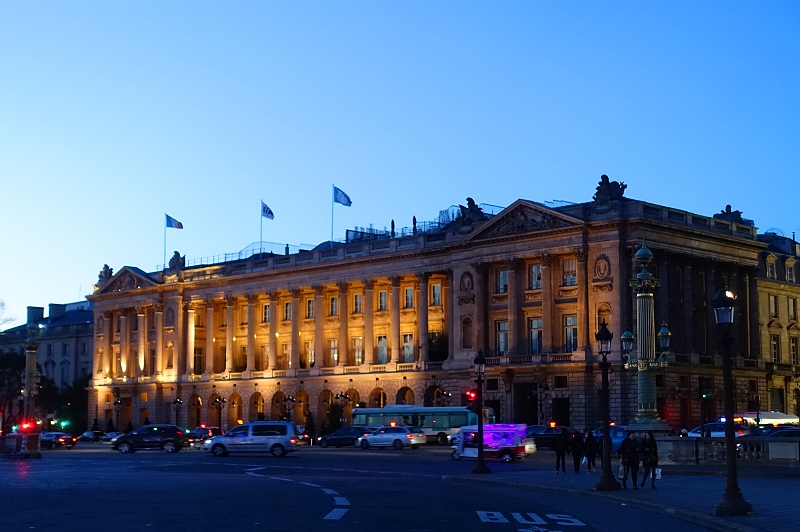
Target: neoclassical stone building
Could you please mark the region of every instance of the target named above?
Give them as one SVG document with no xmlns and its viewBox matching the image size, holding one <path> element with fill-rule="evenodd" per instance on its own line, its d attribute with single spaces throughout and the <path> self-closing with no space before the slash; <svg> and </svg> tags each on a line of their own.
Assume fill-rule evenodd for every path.
<svg viewBox="0 0 800 532">
<path fill-rule="evenodd" d="M 486 404 L 494 408 L 500 420 L 533 423 L 552 420 L 580 428 L 599 426 L 599 374 L 594 334 L 604 319 L 613 333 L 612 418 L 623 424 L 636 413 L 636 375 L 624 368 L 618 340 L 627 326 L 635 329 L 634 298 L 628 282 L 637 272 L 633 256 L 644 240 L 656 256 L 651 272 L 662 281 L 656 297 L 656 320 L 669 324 L 673 337 L 669 366 L 656 375 L 659 412 L 676 428 L 695 426 L 699 421 L 698 376 L 721 373 L 710 301 L 718 287 L 728 286 L 739 294 L 736 352 L 747 358 L 760 357 L 756 275 L 762 244 L 752 223 L 725 213 L 709 217 L 623 197 L 626 186 L 603 177 L 591 202 L 553 206 L 521 199 L 492 216 L 469 200 L 454 216 L 398 232 L 348 232 L 347 243 L 325 243 L 312 250 L 286 255 L 258 254 L 225 262 L 187 267 L 177 253 L 166 270 L 149 273 L 126 265 L 114 275 L 106 266 L 94 292 L 95 352 L 89 417 L 114 418 L 113 401 L 120 399 L 120 425 L 176 420 L 172 402 L 178 397 L 184 402 L 177 416 L 183 426 L 204 422 L 229 427 L 238 421 L 289 416 L 300 424 L 310 412 L 319 427 L 338 394 L 347 393 L 353 403 L 379 407 L 389 403 L 442 403 L 449 392 L 452 404 L 463 404 L 465 391 L 474 387 L 472 360 L 479 349 L 488 357 Z M 745 385 L 764 369 L 739 364 L 737 379 Z M 212 406 L 219 395 L 227 400 L 222 413 Z M 736 396 L 744 408 L 747 398 Z"/>
</svg>

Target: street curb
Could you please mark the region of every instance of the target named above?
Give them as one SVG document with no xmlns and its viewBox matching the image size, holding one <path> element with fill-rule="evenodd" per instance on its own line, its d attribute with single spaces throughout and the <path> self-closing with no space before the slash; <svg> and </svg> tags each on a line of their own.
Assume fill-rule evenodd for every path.
<svg viewBox="0 0 800 532">
<path fill-rule="evenodd" d="M 754 471 L 750 472 L 739 469 L 736 475 L 740 478 L 767 478 L 790 479 L 800 479 L 800 473 L 796 473 L 766 472 L 768 473 Z M 718 477 L 727 477 L 727 471 L 698 471 L 680 470 L 676 471 L 663 468 L 663 474 L 671 476 L 695 476 Z"/>
<path fill-rule="evenodd" d="M 636 508 L 654 511 L 662 514 L 672 516 L 687 522 L 700 525 L 721 532 L 758 532 L 758 530 L 747 526 L 722 521 L 717 518 L 679 508 L 671 507 L 644 501 L 639 501 L 618 497 L 609 493 L 604 493 L 575 489 L 525 483 L 492 478 L 467 476 L 463 475 L 444 475 L 442 481 L 461 481 L 509 486 L 547 493 L 567 494 L 604 500 L 621 503 Z"/>
</svg>

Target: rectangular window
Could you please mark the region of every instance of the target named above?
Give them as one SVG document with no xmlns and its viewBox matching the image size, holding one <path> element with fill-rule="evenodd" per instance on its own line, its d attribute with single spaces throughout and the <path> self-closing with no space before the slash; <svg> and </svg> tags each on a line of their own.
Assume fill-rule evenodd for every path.
<svg viewBox="0 0 800 532">
<path fill-rule="evenodd" d="M 566 376 L 554 376 L 554 388 L 557 389 L 564 389 L 568 388 L 568 377 Z"/>
<path fill-rule="evenodd" d="M 85 355 L 88 353 L 87 346 L 86 342 L 82 343 L 82 354 Z"/>
<path fill-rule="evenodd" d="M 291 368 L 291 344 L 287 342 L 288 343 L 282 343 L 282 364 L 281 369 Z"/>
<path fill-rule="evenodd" d="M 306 341 L 304 345 L 305 347 L 305 351 L 307 355 L 308 363 L 308 367 L 313 367 L 315 362 L 315 358 L 314 343 L 316 342 L 310 341 Z"/>
<path fill-rule="evenodd" d="M 787 265 L 786 268 L 786 278 L 787 282 L 791 282 L 793 283 L 795 282 L 794 269 L 794 265 Z"/>
<path fill-rule="evenodd" d="M 47 355 L 48 357 L 52 357 L 53 355 L 53 348 L 52 344 L 47 344 Z"/>
<path fill-rule="evenodd" d="M 403 359 L 404 363 L 410 363 L 414 362 L 414 347 L 413 334 L 403 334 Z"/>
<path fill-rule="evenodd" d="M 410 309 L 414 308 L 414 297 L 413 299 L 414 292 L 413 288 L 408 287 L 410 288 L 405 288 L 405 307 L 403 308 Z"/>
<path fill-rule="evenodd" d="M 356 314 L 362 314 L 363 300 L 363 295 L 359 293 L 360 294 L 354 294 L 354 298 L 353 313 Z"/>
<path fill-rule="evenodd" d="M 201 374 L 204 372 L 203 353 L 203 348 L 197 346 L 194 350 L 194 374 Z"/>
<path fill-rule="evenodd" d="M 790 354 L 791 364 L 798 365 L 798 337 L 790 337 Z"/>
<path fill-rule="evenodd" d="M 338 355 L 338 339 L 329 339 L 329 346 L 330 358 L 333 365 L 337 365 L 339 356 Z"/>
<path fill-rule="evenodd" d="M 291 302 L 287 302 L 285 303 L 284 304 L 284 321 L 290 321 L 292 318 L 292 311 Z"/>
<path fill-rule="evenodd" d="M 150 371 L 151 375 L 156 373 L 155 369 L 156 359 L 156 350 L 154 349 L 150 349 Z"/>
<path fill-rule="evenodd" d="M 67 356 L 69 355 L 69 344 L 65 343 L 62 346 L 62 356 L 66 357 Z"/>
<path fill-rule="evenodd" d="M 433 306 L 441 306 L 441 285 L 437 284 L 432 285 L 432 290 L 431 295 L 432 293 L 431 304 Z"/>
<path fill-rule="evenodd" d="M 529 281 L 528 286 L 529 290 L 538 290 L 542 288 L 541 273 L 541 264 L 530 265 L 529 276 Z"/>
<path fill-rule="evenodd" d="M 767 278 L 770 279 L 775 279 L 776 277 L 775 267 L 775 263 L 770 261 L 767 265 Z"/>
<path fill-rule="evenodd" d="M 773 363 L 780 363 L 780 346 L 779 344 L 780 340 L 778 335 L 771 335 L 770 348 L 771 355 Z"/>
<path fill-rule="evenodd" d="M 379 335 L 376 340 L 377 350 L 377 364 L 386 364 L 388 360 L 388 351 L 387 336 L 383 335 Z"/>
<path fill-rule="evenodd" d="M 562 262 L 563 268 L 563 286 L 573 286 L 577 285 L 576 270 L 576 259 L 567 259 Z"/>
<path fill-rule="evenodd" d="M 540 354 L 542 349 L 542 334 L 543 336 L 542 327 L 543 323 L 542 318 L 531 318 L 529 321 L 529 336 L 530 354 Z"/>
<path fill-rule="evenodd" d="M 498 355 L 506 355 L 508 348 L 508 321 L 500 321 L 496 323 L 496 341 L 497 351 Z"/>
<path fill-rule="evenodd" d="M 577 315 L 568 315 L 564 317 L 565 333 L 565 338 L 564 353 L 570 353 L 576 350 L 578 346 L 578 322 Z"/>
<path fill-rule="evenodd" d="M 334 296 L 330 298 L 329 315 L 333 317 L 334 316 L 338 316 L 338 296 Z"/>
<path fill-rule="evenodd" d="M 246 325 L 247 323 L 247 306 L 241 306 L 240 309 L 240 320 L 239 320 L 241 325 Z"/>
<path fill-rule="evenodd" d="M 262 314 L 262 323 L 268 323 L 270 320 L 270 306 L 269 304 L 265 304 L 263 305 Z"/>
<path fill-rule="evenodd" d="M 769 295 L 769 308 L 770 316 L 773 317 L 777 317 L 777 296 L 775 295 Z"/>
<path fill-rule="evenodd" d="M 308 299 L 307 302 L 307 309 L 306 318 L 309 319 L 314 318 L 315 304 L 315 300 L 313 299 Z"/>
<path fill-rule="evenodd" d="M 497 270 L 497 278 L 496 293 L 508 293 L 508 273 L 507 269 Z"/>
<path fill-rule="evenodd" d="M 363 346 L 362 341 L 363 343 L 362 337 L 354 337 L 353 340 L 353 349 L 355 360 L 355 365 L 361 365 L 363 362 Z"/>
<path fill-rule="evenodd" d="M 789 298 L 788 301 L 788 309 L 789 319 L 792 320 L 796 320 L 796 300 L 793 298 Z"/>
<path fill-rule="evenodd" d="M 133 321 L 132 326 L 132 331 L 136 332 L 137 330 L 138 332 L 138 316 L 131 321 Z"/>
<path fill-rule="evenodd" d="M 387 291 L 379 291 L 378 306 L 378 311 L 386 311 L 387 309 Z"/>
</svg>

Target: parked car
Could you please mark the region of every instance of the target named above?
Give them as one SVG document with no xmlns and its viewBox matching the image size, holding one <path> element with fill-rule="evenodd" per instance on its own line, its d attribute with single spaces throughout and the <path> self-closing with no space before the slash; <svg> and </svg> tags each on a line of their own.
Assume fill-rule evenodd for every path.
<svg viewBox="0 0 800 532">
<path fill-rule="evenodd" d="M 90 431 L 83 432 L 78 438 L 78 442 L 99 442 L 102 437 L 102 432 L 98 431 Z"/>
<path fill-rule="evenodd" d="M 612 453 L 617 451 L 621 447 L 622 443 L 627 436 L 627 427 L 625 426 L 615 425 L 610 427 L 610 435 L 612 443 L 612 447 L 611 449 Z M 602 426 L 592 431 L 599 444 L 602 439 Z"/>
<path fill-rule="evenodd" d="M 297 451 L 298 447 L 294 424 L 289 422 L 279 421 L 256 421 L 242 424 L 230 429 L 223 435 L 204 440 L 203 447 L 204 452 L 209 452 L 216 456 L 224 456 L 230 453 L 254 452 L 259 453 L 269 453 L 277 457 L 284 457 L 287 453 Z"/>
<path fill-rule="evenodd" d="M 572 428 L 556 426 L 558 427 L 548 427 L 541 431 L 533 434 L 533 438 L 538 449 L 553 449 L 556 436 L 561 433 L 566 433 L 571 442 L 572 435 L 575 431 Z"/>
<path fill-rule="evenodd" d="M 531 437 L 535 437 L 535 435 L 549 428 L 549 425 L 528 425 L 526 429 L 526 436 L 530 438 Z"/>
<path fill-rule="evenodd" d="M 185 441 L 183 449 L 187 450 L 192 449 L 198 450 L 202 449 L 202 445 L 203 441 L 200 436 L 192 431 L 184 431 Z"/>
<path fill-rule="evenodd" d="M 710 437 L 725 437 L 725 423 L 721 422 L 716 422 L 714 423 L 708 423 L 703 426 L 708 432 L 710 429 Z M 746 426 L 741 424 L 735 424 L 734 427 L 736 437 L 744 436 L 750 432 Z M 701 430 L 702 427 L 698 426 L 687 433 L 688 437 L 702 437 Z"/>
<path fill-rule="evenodd" d="M 331 446 L 339 447 L 346 446 L 354 446 L 360 437 L 370 434 L 376 430 L 376 427 L 354 426 L 346 426 L 338 429 L 333 433 L 321 436 L 317 438 L 318 444 L 324 448 Z"/>
<path fill-rule="evenodd" d="M 422 429 L 415 427 L 393 426 L 383 426 L 371 433 L 358 438 L 358 444 L 362 449 L 366 450 L 372 447 L 392 447 L 398 450 L 408 447 L 412 449 L 418 449 L 420 445 L 426 443 L 426 436 Z"/>
<path fill-rule="evenodd" d="M 122 434 L 112 440 L 112 449 L 118 450 L 122 453 L 129 453 L 137 450 L 156 449 L 171 453 L 181 450 L 185 444 L 185 431 L 176 425 L 162 424 L 154 424 L 141 427 L 127 434 Z"/>
<path fill-rule="evenodd" d="M 201 442 L 205 441 L 206 439 L 225 434 L 225 431 L 218 427 L 212 426 L 200 425 L 191 431 L 199 438 Z"/>
<path fill-rule="evenodd" d="M 56 435 L 53 448 L 57 448 L 62 447 L 68 449 L 74 448 L 77 442 L 77 438 L 65 433 L 55 433 Z"/>
<path fill-rule="evenodd" d="M 118 436 L 122 433 L 110 432 L 102 436 L 100 440 L 103 443 L 112 443 L 112 440 Z"/>
</svg>

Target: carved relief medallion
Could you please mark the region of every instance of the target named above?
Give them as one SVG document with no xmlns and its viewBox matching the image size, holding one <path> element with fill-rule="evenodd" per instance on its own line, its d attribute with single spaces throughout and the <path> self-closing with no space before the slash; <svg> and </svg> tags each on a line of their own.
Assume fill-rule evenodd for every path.
<svg viewBox="0 0 800 532">
<path fill-rule="evenodd" d="M 101 316 L 97 319 L 96 332 L 99 333 L 103 333 L 104 327 L 104 320 Z"/>
<path fill-rule="evenodd" d="M 471 293 L 473 289 L 473 275 L 469 272 L 464 272 L 461 277 L 459 287 L 461 292 L 465 294 Z"/>
<path fill-rule="evenodd" d="M 174 311 L 172 308 L 168 308 L 166 312 L 165 317 L 165 325 L 168 326 L 174 326 L 175 322 L 175 316 Z"/>
<path fill-rule="evenodd" d="M 601 254 L 596 258 L 595 265 L 595 278 L 600 279 L 605 279 L 609 277 L 611 272 L 611 268 L 610 261 L 606 254 Z"/>
</svg>

